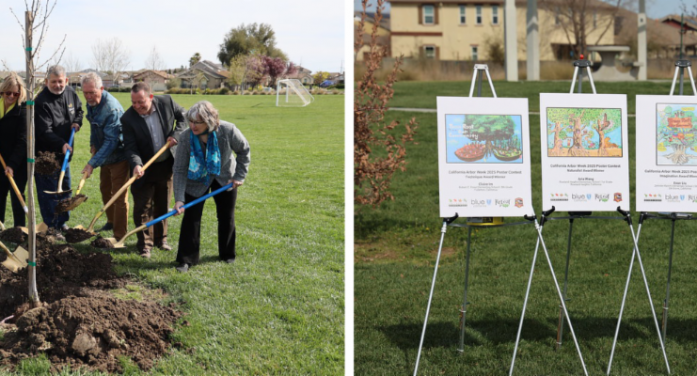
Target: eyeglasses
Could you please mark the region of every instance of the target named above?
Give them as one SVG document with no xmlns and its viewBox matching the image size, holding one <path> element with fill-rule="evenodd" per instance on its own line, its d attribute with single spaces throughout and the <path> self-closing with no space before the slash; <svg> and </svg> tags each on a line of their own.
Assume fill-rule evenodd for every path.
<svg viewBox="0 0 697 376">
<path fill-rule="evenodd" d="M 3 92 L 1 93 L 9 97 L 19 97 L 20 95 L 20 93 L 18 92 L 12 92 L 6 91 L 8 92 Z"/>
<path fill-rule="evenodd" d="M 200 125 L 204 125 L 207 123 L 204 121 L 189 121 L 190 124 Z"/>
</svg>

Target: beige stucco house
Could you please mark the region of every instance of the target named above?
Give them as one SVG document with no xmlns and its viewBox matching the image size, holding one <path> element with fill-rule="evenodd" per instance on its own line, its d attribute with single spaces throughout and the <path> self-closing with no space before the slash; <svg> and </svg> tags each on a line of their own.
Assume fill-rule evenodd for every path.
<svg viewBox="0 0 697 376">
<path fill-rule="evenodd" d="M 423 57 L 441 60 L 489 60 L 487 45 L 497 42 L 503 44 L 504 28 L 504 2 L 500 0 L 444 0 L 436 2 L 426 2 L 418 0 L 388 0 L 391 4 L 390 18 L 392 56 Z M 568 11 L 568 3 L 561 0 L 538 1 L 538 12 L 540 32 L 540 60 L 556 60 L 568 57 L 575 40 L 574 35 L 564 31 L 569 21 L 563 14 Z M 614 7 L 597 0 L 588 0 L 593 6 L 592 14 L 588 15 L 586 25 L 588 32 L 587 45 L 612 45 L 614 40 Z M 515 0 L 518 38 L 518 60 L 526 60 L 526 22 L 527 0 Z"/>
</svg>

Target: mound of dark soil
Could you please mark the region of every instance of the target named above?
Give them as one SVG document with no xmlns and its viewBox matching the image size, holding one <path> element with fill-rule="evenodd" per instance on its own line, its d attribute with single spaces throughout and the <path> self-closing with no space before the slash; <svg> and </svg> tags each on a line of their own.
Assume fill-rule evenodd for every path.
<svg viewBox="0 0 697 376">
<path fill-rule="evenodd" d="M 69 245 L 65 244 L 45 245 L 37 247 L 37 282 L 39 296 L 43 302 L 51 303 L 68 296 L 86 296 L 90 294 L 89 289 L 110 289 L 123 287 L 129 282 L 127 278 L 120 277 L 113 271 L 111 255 L 102 253 L 83 254 L 78 252 Z M 13 273 L 0 265 L 0 320 L 15 313 L 15 309 L 28 300 L 28 274 L 26 269 L 22 269 L 17 273 Z M 4 261 L 6 256 L 3 251 L 0 255 L 0 261 Z"/>
<path fill-rule="evenodd" d="M 78 243 L 93 237 L 95 235 L 83 229 L 73 228 L 69 228 L 64 234 L 65 239 L 69 243 Z"/>
<path fill-rule="evenodd" d="M 64 199 L 58 202 L 55 208 L 55 213 L 58 214 L 65 212 L 70 211 L 74 209 L 82 203 L 88 199 L 84 194 L 78 194 L 78 195 Z"/>
<path fill-rule="evenodd" d="M 52 152 L 43 152 L 39 151 L 36 159 L 35 160 L 35 172 L 44 175 L 50 175 L 61 169 L 60 163 L 56 160 L 56 154 Z"/>
<path fill-rule="evenodd" d="M 15 227 L 11 227 L 13 228 L 8 228 L 0 233 L 0 240 L 13 243 L 18 244 L 24 243 L 27 239 L 27 235 L 20 229 Z"/>
<path fill-rule="evenodd" d="M 118 357 L 128 355 L 143 371 L 151 368 L 155 359 L 168 351 L 169 346 L 168 339 L 174 323 L 181 315 L 172 309 L 150 302 L 126 301 L 108 297 L 69 297 L 45 306 L 26 311 L 17 321 L 17 331 L 6 333 L 0 345 L 0 364 L 12 364 L 23 358 L 45 352 L 55 368 L 67 365 L 73 370 L 83 367 L 104 372 L 123 372 Z"/>
<path fill-rule="evenodd" d="M 100 236 L 89 244 L 94 247 L 97 248 L 105 249 L 109 249 L 113 248 L 113 244 L 106 239 Z"/>
</svg>

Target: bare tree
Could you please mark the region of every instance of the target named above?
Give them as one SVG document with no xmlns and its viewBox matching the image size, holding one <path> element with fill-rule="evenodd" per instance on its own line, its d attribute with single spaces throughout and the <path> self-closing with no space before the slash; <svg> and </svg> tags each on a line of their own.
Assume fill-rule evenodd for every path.
<svg viewBox="0 0 697 376">
<path fill-rule="evenodd" d="M 158 71 L 165 69 L 165 64 L 157 50 L 156 46 L 154 46 L 145 62 L 145 68 Z"/>
<path fill-rule="evenodd" d="M 71 73 L 78 72 L 83 69 L 80 60 L 71 52 L 70 52 L 63 58 L 63 62 L 62 66 L 66 69 L 66 71 Z"/>
<path fill-rule="evenodd" d="M 35 61 L 40 61 L 39 56 L 43 46 L 44 39 L 49 28 L 48 19 L 55 7 L 56 2 L 36 0 L 31 2 L 31 6 L 25 1 L 25 9 L 24 26 L 11 8 L 10 9 L 17 20 L 24 34 L 24 49 L 26 65 L 27 91 L 26 109 L 27 129 L 27 140 L 35 140 L 34 119 L 34 95 L 36 84 L 36 72 L 41 71 L 48 62 L 59 56 L 58 61 L 65 51 L 64 47 L 65 37 L 51 56 L 42 63 L 35 67 Z M 28 293 L 30 301 L 34 306 L 38 306 L 40 302 L 37 285 L 36 270 L 36 223 L 34 189 L 35 142 L 27 142 L 27 168 L 28 172 L 27 205 L 25 209 L 27 213 L 29 230 L 28 239 L 29 256 L 28 265 Z M 34 32 L 38 32 L 39 37 L 37 41 L 34 40 Z"/>
<path fill-rule="evenodd" d="M 120 39 L 116 37 L 104 41 L 98 40 L 92 45 L 93 59 L 93 63 L 98 72 L 107 72 L 111 74 L 116 78 L 118 74 L 124 72 L 126 68 L 130 65 L 130 52 L 125 47 Z"/>
<path fill-rule="evenodd" d="M 587 55 L 587 46 L 598 44 L 607 33 L 614 35 L 613 27 L 615 23 L 615 19 L 620 8 L 629 6 L 635 0 L 609 0 L 605 1 L 591 0 L 540 0 L 540 8 L 550 12 L 554 19 L 554 24 L 559 26 L 563 31 L 569 46 L 571 46 L 576 58 L 581 54 Z"/>
</svg>

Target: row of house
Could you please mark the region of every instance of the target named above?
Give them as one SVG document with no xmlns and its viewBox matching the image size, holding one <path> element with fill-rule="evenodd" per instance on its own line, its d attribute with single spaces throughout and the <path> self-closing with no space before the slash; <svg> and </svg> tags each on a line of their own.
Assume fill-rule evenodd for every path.
<svg viewBox="0 0 697 376">
<path fill-rule="evenodd" d="M 173 74 L 157 70 L 145 69 L 129 73 L 125 72 L 116 75 L 102 74 L 92 69 L 88 69 L 78 72 L 70 72 L 68 76 L 69 84 L 78 87 L 83 74 L 91 71 L 100 74 L 105 88 L 124 87 L 129 87 L 136 82 L 146 82 L 156 91 L 164 91 L 171 80 L 180 79 L 182 88 L 198 88 L 202 90 L 207 89 L 217 89 L 225 87 L 230 76 L 228 70 L 220 64 L 205 60 L 201 60 L 186 70 Z M 297 79 L 306 85 L 310 85 L 313 83 L 312 71 L 299 66 L 297 72 L 291 75 L 287 75 L 282 78 Z M 36 72 L 37 84 L 43 84 L 45 77 L 45 72 Z M 330 74 L 331 79 L 343 81 L 343 74 L 335 73 Z M 267 78 L 265 85 L 271 84 Z"/>
<path fill-rule="evenodd" d="M 503 0 L 441 0 L 434 2 L 419 0 L 388 0 L 391 6 L 390 13 L 384 15 L 378 27 L 378 44 L 387 47 L 388 55 L 441 60 L 491 60 L 489 44 L 503 43 L 504 27 Z M 617 8 L 599 0 L 584 0 L 586 7 L 586 40 L 589 45 L 636 45 L 637 25 L 638 14 L 622 8 Z M 568 7 L 568 3 L 557 0 L 545 0 L 538 8 L 540 51 L 540 60 L 546 61 L 574 58 L 575 35 L 569 32 L 568 17 L 564 13 L 575 11 Z M 674 57 L 681 49 L 680 16 L 671 15 L 658 20 L 648 20 L 649 57 Z M 518 60 L 526 60 L 526 22 L 527 0 L 515 0 L 518 43 Z M 697 19 L 688 18 L 682 27 L 684 31 L 682 40 L 683 52 L 689 56 L 697 56 Z M 374 23 L 374 14 L 367 16 L 363 39 L 363 45 L 356 53 L 355 60 L 365 60 Z M 358 24 L 361 13 L 357 11 L 354 23 Z"/>
</svg>

